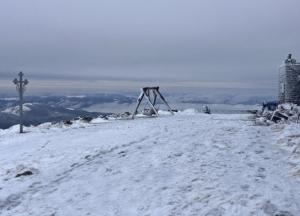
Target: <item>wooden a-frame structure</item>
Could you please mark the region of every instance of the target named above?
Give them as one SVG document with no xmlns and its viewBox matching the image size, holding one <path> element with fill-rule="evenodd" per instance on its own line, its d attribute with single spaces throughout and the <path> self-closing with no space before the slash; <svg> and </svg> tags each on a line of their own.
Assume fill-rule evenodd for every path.
<svg viewBox="0 0 300 216">
<path fill-rule="evenodd" d="M 158 115 L 158 110 L 155 106 L 157 101 L 157 96 L 161 97 L 160 98 L 168 108 L 168 110 L 172 115 L 174 114 L 171 108 L 159 90 L 159 87 L 145 87 L 141 89 L 141 93 L 137 101 L 137 106 L 135 110 L 132 115 L 132 119 L 134 119 L 134 118 L 137 113 L 138 109 L 140 106 L 143 99 L 146 98 L 148 105 L 150 105 L 151 109 L 157 117 Z"/>
</svg>

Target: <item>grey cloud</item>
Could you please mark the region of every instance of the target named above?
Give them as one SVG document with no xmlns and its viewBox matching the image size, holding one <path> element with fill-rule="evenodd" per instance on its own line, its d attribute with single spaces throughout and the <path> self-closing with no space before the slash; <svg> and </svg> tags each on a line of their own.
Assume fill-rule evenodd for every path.
<svg viewBox="0 0 300 216">
<path fill-rule="evenodd" d="M 0 2 L 0 76 L 4 78 L 14 76 L 17 71 L 22 70 L 30 77 L 39 79 L 86 80 L 99 79 L 132 81 L 181 81 L 187 85 L 192 81 L 198 81 L 212 83 L 251 82 L 255 87 L 258 82 L 272 89 L 276 85 L 277 77 L 277 68 L 287 53 L 292 52 L 300 61 L 300 46 L 299 42 L 300 30 L 297 26 L 297 22 L 300 18 L 299 8 L 300 4 L 299 0 L 256 0 L 250 1 L 230 0 L 226 1 L 168 0 L 143 1 L 139 0 L 107 0 L 99 1 L 67 0 L 63 1 L 55 0 L 40 1 L 36 0 L 19 1 L 15 0 L 5 0 Z"/>
</svg>

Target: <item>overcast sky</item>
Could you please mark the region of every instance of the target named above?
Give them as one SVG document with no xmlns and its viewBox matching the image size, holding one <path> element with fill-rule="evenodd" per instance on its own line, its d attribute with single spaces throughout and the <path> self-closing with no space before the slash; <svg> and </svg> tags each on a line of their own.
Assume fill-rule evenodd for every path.
<svg viewBox="0 0 300 216">
<path fill-rule="evenodd" d="M 4 0 L 0 0 L 0 90 L 9 87 L 6 81 L 13 79 L 19 70 L 23 70 L 31 82 L 32 87 L 47 85 L 51 90 L 51 83 L 62 83 L 62 88 L 74 88 L 74 81 L 78 89 L 85 89 L 89 82 L 97 82 L 96 89 L 103 79 L 111 89 L 129 89 L 146 84 L 159 84 L 190 87 L 199 86 L 244 88 L 276 88 L 277 80 L 277 69 L 289 52 L 300 60 L 300 0 L 141 0 Z"/>
</svg>

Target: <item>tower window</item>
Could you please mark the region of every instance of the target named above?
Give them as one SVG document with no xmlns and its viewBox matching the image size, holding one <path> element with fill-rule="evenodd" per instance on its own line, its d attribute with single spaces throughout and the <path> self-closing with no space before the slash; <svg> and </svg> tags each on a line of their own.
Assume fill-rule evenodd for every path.
<svg viewBox="0 0 300 216">
<path fill-rule="evenodd" d="M 280 88 L 282 95 L 285 91 L 285 85 L 282 81 L 282 83 L 280 83 Z"/>
</svg>

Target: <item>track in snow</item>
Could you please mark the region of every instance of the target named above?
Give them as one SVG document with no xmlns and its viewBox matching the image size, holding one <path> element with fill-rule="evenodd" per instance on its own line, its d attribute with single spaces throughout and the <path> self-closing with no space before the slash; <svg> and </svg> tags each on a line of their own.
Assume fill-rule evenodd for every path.
<svg viewBox="0 0 300 216">
<path fill-rule="evenodd" d="M 286 160 L 288 154 L 279 148 L 274 137 L 277 134 L 268 127 L 253 126 L 247 115 L 209 115 L 195 114 L 193 115 L 177 115 L 173 117 L 164 117 L 157 119 L 139 119 L 135 121 L 116 121 L 83 128 L 60 130 L 43 130 L 9 138 L 10 134 L 4 135 L 0 140 L 0 149 L 3 153 L 0 157 L 0 164 L 3 169 L 1 173 L 0 206 L 1 215 L 109 215 L 207 215 L 211 216 L 228 215 L 300 215 L 300 194 L 299 179 L 289 174 L 290 166 Z M 13 178 L 19 164 L 37 171 L 32 177 Z"/>
</svg>

